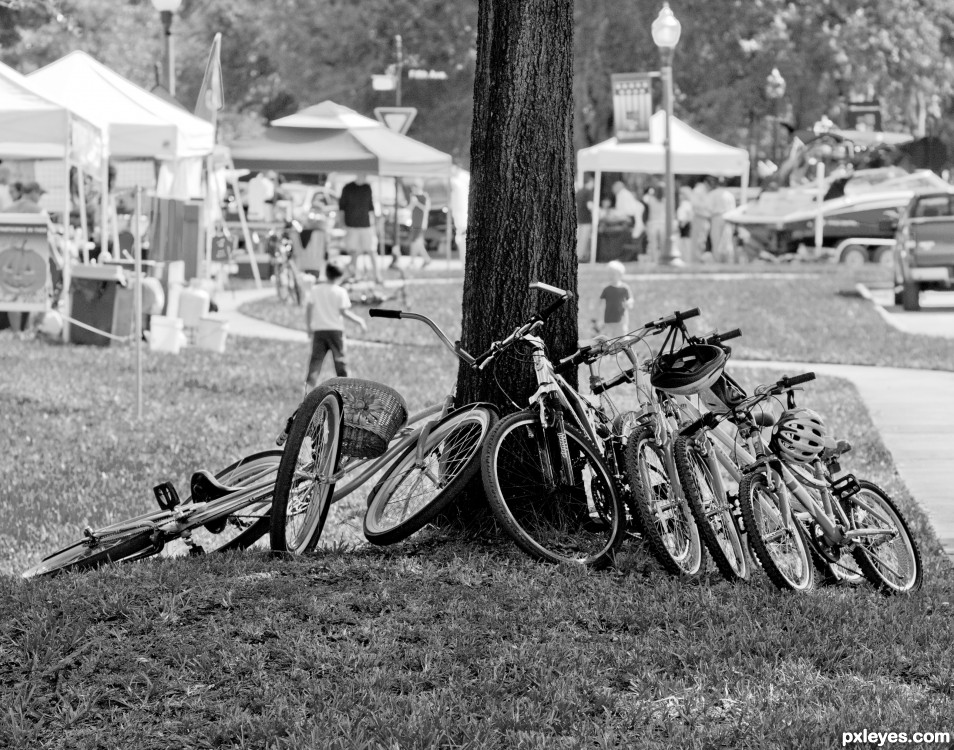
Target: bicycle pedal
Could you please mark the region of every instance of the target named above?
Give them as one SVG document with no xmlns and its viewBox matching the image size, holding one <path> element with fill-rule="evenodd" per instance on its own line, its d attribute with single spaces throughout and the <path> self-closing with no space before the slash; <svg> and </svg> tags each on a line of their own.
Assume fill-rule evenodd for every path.
<svg viewBox="0 0 954 750">
<path fill-rule="evenodd" d="M 194 557 L 203 556 L 206 554 L 204 548 L 199 545 L 195 545 L 189 548 L 188 557 Z"/>
<path fill-rule="evenodd" d="M 170 511 L 180 504 L 180 499 L 177 491 L 171 482 L 163 482 L 153 487 L 154 496 L 161 510 L 166 511 Z"/>
<path fill-rule="evenodd" d="M 831 490 L 834 496 L 840 501 L 844 500 L 852 496 L 861 490 L 860 485 L 853 474 L 848 474 L 831 483 Z"/>
</svg>

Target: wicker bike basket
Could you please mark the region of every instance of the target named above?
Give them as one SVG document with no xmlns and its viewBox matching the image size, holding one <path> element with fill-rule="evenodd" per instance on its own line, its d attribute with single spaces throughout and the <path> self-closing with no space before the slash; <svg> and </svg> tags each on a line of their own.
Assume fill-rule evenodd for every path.
<svg viewBox="0 0 954 750">
<path fill-rule="evenodd" d="M 343 405 L 343 425 L 341 445 L 341 455 L 357 458 L 375 458 L 383 454 L 397 431 L 406 423 L 408 414 L 404 398 L 395 390 L 385 385 L 373 381 L 350 378 L 333 378 L 321 384 L 332 388 L 340 395 Z"/>
</svg>

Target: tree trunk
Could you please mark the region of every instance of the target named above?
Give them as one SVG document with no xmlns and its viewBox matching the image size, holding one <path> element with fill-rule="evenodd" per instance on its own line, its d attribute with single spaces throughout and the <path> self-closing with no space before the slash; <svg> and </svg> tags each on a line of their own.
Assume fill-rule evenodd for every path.
<svg viewBox="0 0 954 750">
<path fill-rule="evenodd" d="M 474 356 L 486 350 L 493 341 L 506 337 L 535 311 L 555 300 L 550 294 L 528 290 L 531 282 L 540 281 L 570 291 L 574 295 L 541 329 L 552 359 L 566 355 L 577 347 L 577 277 L 572 142 L 573 0 L 480 0 L 471 153 L 471 189 L 463 300 L 462 346 Z M 526 406 L 535 386 L 532 364 L 513 357 L 504 357 L 480 373 L 461 365 L 458 380 L 458 402 L 491 401 L 507 413 Z M 506 396 L 495 382 L 506 384 Z"/>
</svg>

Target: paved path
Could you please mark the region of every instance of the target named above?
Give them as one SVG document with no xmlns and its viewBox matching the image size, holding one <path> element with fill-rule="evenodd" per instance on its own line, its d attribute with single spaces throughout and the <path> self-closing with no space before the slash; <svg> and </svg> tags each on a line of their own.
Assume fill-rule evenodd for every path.
<svg viewBox="0 0 954 750">
<path fill-rule="evenodd" d="M 889 324 L 897 329 L 905 332 L 949 338 L 954 338 L 954 292 L 943 292 L 927 291 L 921 293 L 921 311 L 904 311 L 900 305 L 895 305 L 893 290 L 885 288 L 869 288 L 859 284 L 858 289 L 861 294 L 872 302 L 879 313 Z"/>
<path fill-rule="evenodd" d="M 914 497 L 927 513 L 948 556 L 954 563 L 954 372 L 794 362 L 741 361 L 733 358 L 733 365 L 782 369 L 791 374 L 808 371 L 847 379 L 856 386 L 900 474 Z M 304 343 L 308 343 L 307 334 L 242 315 L 238 310 L 241 305 L 271 296 L 275 291 L 269 288 L 221 292 L 216 297 L 219 313 L 229 319 L 231 334 Z"/>
</svg>

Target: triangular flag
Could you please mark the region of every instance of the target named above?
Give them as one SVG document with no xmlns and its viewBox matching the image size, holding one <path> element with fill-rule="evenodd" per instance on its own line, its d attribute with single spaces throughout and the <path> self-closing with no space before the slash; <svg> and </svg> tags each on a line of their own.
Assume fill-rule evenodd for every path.
<svg viewBox="0 0 954 750">
<path fill-rule="evenodd" d="M 215 124 L 218 110 L 224 108 L 224 100 L 222 74 L 220 57 L 221 41 L 221 33 L 216 33 L 213 41 L 195 109 L 195 115 Z"/>
</svg>

